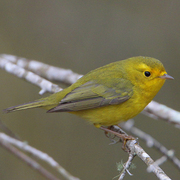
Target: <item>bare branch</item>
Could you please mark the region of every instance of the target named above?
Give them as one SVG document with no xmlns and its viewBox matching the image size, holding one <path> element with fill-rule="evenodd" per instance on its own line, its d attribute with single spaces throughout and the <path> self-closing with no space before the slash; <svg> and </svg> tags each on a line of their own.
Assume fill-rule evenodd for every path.
<svg viewBox="0 0 180 180">
<path fill-rule="evenodd" d="M 134 125 L 134 121 L 132 120 L 130 120 L 126 122 L 122 124 L 121 123 L 121 127 L 127 131 L 130 132 L 134 135 L 145 141 L 148 147 L 153 147 L 157 149 L 171 161 L 172 161 L 175 166 L 179 169 L 180 169 L 180 161 L 175 155 L 174 150 L 169 150 L 159 142 L 151 136 L 148 134 L 137 128 L 132 125 Z"/>
<path fill-rule="evenodd" d="M 34 148 L 30 146 L 26 143 L 20 141 L 10 137 L 3 133 L 0 133 L 0 141 L 2 142 L 6 142 L 6 144 L 8 143 L 13 145 L 21 149 L 22 150 L 27 152 L 40 159 L 44 161 L 54 168 L 66 178 L 66 179 L 71 180 L 79 180 L 79 178 L 74 177 L 55 161 L 55 160 L 45 153 Z"/>
<path fill-rule="evenodd" d="M 126 144 L 126 146 L 128 150 L 127 152 L 130 154 L 135 155 L 137 155 L 151 170 L 160 180 L 170 180 L 170 179 L 159 166 L 155 163 L 154 162 L 150 156 L 144 151 L 142 147 L 138 145 L 136 140 L 135 139 L 133 140 L 128 140 Z M 109 129 L 101 128 L 101 129 L 114 134 L 116 136 L 120 138 L 121 140 L 121 142 L 124 135 L 127 136 L 127 134 L 122 134 L 122 130 L 117 126 L 112 126 L 111 131 Z M 131 164 L 130 161 L 129 163 Z M 112 132 L 113 131 L 115 132 Z"/>
<path fill-rule="evenodd" d="M 152 172 L 161 180 L 170 180 L 170 179 L 159 166 L 155 164 L 151 157 L 138 145 L 136 146 L 134 146 L 134 151 L 141 160 L 146 163 L 147 166 L 151 168 Z"/>
<path fill-rule="evenodd" d="M 133 158 L 134 160 L 135 154 L 129 153 L 128 161 L 124 164 L 124 167 L 122 171 L 118 180 L 123 180 L 123 179 L 127 171 L 128 173 L 128 174 L 132 176 L 132 173 L 131 175 L 128 169 L 130 168 Z"/>
<path fill-rule="evenodd" d="M 6 60 L 13 63 L 22 68 L 32 72 L 51 81 L 56 81 L 63 82 L 67 84 L 72 84 L 76 82 L 82 75 L 75 73 L 71 70 L 69 69 L 65 69 L 52 66 L 38 61 L 32 60 L 28 60 L 25 58 L 15 56 L 6 54 L 1 54 L 0 56 L 0 60 Z"/>
<path fill-rule="evenodd" d="M 58 86 L 59 85 L 54 84 L 47 80 L 43 78 L 38 75 L 35 74 L 20 67 L 15 64 L 12 63 L 7 60 L 0 57 L 0 67 L 10 73 L 20 78 L 22 78 L 35 85 L 41 88 L 40 94 L 42 94 L 46 92 L 52 92 L 54 93 L 59 91 L 63 89 Z"/>
<path fill-rule="evenodd" d="M 153 101 L 151 101 L 146 108 L 145 108 L 143 113 L 146 115 L 151 117 L 152 118 L 157 119 L 161 119 L 168 122 L 176 125 L 176 127 L 180 128 L 180 112 L 173 110 L 173 109 L 166 106 L 157 102 Z"/>
<path fill-rule="evenodd" d="M 8 143 L 1 138 L 0 139 L 0 145 L 4 148 L 6 149 L 19 158 L 25 162 L 34 169 L 36 170 L 42 175 L 46 178 L 50 180 L 61 180 L 57 178 L 45 169 L 35 161 L 20 151 L 19 150 Z"/>
<path fill-rule="evenodd" d="M 162 165 L 166 160 L 167 162 L 167 157 L 166 156 L 162 156 L 162 157 L 158 159 L 153 163 L 159 166 Z M 149 167 L 148 166 L 147 170 L 149 173 L 153 170 Z"/>
<path fill-rule="evenodd" d="M 15 139 L 21 140 L 20 139 L 20 138 L 7 127 L 0 119 L 0 129 L 1 129 L 7 134 Z"/>
</svg>

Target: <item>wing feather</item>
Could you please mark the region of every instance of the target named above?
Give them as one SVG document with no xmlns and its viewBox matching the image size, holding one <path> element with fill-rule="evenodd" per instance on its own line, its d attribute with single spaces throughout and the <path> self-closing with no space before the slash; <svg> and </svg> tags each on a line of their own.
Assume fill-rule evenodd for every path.
<svg viewBox="0 0 180 180">
<path fill-rule="evenodd" d="M 79 87 L 76 88 L 69 93 L 60 101 L 59 105 L 53 108 L 46 112 L 66 112 L 83 110 L 88 109 L 96 108 L 108 105 L 114 105 L 119 104 L 128 100 L 132 95 L 133 94 L 132 87 L 133 86 L 130 81 L 125 81 L 121 78 L 118 79 L 110 81 L 113 83 L 104 84 L 93 81 L 90 81 L 85 83 Z M 115 81 L 115 84 L 111 84 L 114 83 Z"/>
</svg>

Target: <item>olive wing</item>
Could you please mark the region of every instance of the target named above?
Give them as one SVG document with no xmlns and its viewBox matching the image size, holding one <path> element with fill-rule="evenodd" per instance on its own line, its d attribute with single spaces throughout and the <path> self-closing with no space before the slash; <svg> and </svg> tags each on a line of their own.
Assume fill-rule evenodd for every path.
<svg viewBox="0 0 180 180">
<path fill-rule="evenodd" d="M 76 88 L 69 93 L 60 101 L 59 105 L 53 108 L 46 112 L 66 112 L 84 110 L 89 109 L 96 108 L 108 105 L 112 105 L 119 104 L 126 101 L 131 97 L 133 93 L 133 89 L 132 88 L 133 86 L 130 81 L 122 79 L 123 78 L 117 78 L 114 80 L 111 79 L 111 82 L 106 83 L 106 84 L 93 81 L 86 82 L 86 83 Z"/>
</svg>

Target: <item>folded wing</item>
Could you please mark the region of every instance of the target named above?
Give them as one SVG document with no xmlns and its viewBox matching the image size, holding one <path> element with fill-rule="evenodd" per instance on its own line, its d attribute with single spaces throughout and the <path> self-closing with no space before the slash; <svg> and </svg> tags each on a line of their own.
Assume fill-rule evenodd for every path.
<svg viewBox="0 0 180 180">
<path fill-rule="evenodd" d="M 53 108 L 46 112 L 66 112 L 84 110 L 89 109 L 96 108 L 108 105 L 114 105 L 122 103 L 126 101 L 132 96 L 133 92 L 132 88 L 133 86 L 130 81 L 125 80 L 121 78 L 117 78 L 107 83 L 102 83 L 94 81 L 91 81 L 87 82 L 79 87 L 76 88 L 69 93 L 60 101 L 59 105 Z"/>
</svg>

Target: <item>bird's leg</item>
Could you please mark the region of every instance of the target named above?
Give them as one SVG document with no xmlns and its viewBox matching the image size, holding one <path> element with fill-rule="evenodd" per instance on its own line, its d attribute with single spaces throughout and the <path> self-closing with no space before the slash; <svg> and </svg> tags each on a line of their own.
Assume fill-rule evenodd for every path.
<svg viewBox="0 0 180 180">
<path fill-rule="evenodd" d="M 115 126 L 111 126 L 111 130 L 123 135 L 125 136 L 120 139 L 123 143 L 123 147 L 122 148 L 126 151 L 127 151 L 126 146 L 127 141 L 130 140 L 137 140 L 137 138 L 132 137 L 134 136 L 129 135 L 124 131 L 123 131 L 119 125 L 113 125 Z"/>
<path fill-rule="evenodd" d="M 106 137 L 109 138 L 111 142 L 110 145 L 115 144 L 119 142 L 119 140 L 115 140 L 116 135 L 113 134 L 106 131 L 104 131 Z M 111 126 L 109 126 L 106 128 L 110 130 L 111 128 Z"/>
<path fill-rule="evenodd" d="M 122 129 L 116 126 L 111 126 L 107 128 L 102 126 L 99 128 L 105 131 L 105 134 L 109 133 L 113 134 L 118 137 L 119 137 L 122 142 L 123 142 L 123 146 L 122 148 L 126 151 L 127 151 L 126 144 L 128 140 L 135 140 L 135 138 L 126 134 Z"/>
<path fill-rule="evenodd" d="M 114 139 L 115 137 L 114 133 L 113 136 L 114 137 L 109 137 L 111 136 L 107 133 L 110 133 L 106 131 L 105 132 L 106 137 Z M 107 129 L 111 130 L 111 126 L 108 126 Z"/>
<path fill-rule="evenodd" d="M 113 137 L 111 137 L 108 133 L 110 132 L 104 131 L 105 132 L 105 136 L 108 137 L 112 142 L 112 138 L 113 139 L 116 137 L 113 133 Z M 98 124 L 94 123 L 94 125 L 96 128 L 100 128 L 101 126 L 101 124 Z M 110 130 L 111 128 L 111 126 L 109 126 L 106 128 Z M 112 136 L 112 133 L 111 134 Z"/>
</svg>

